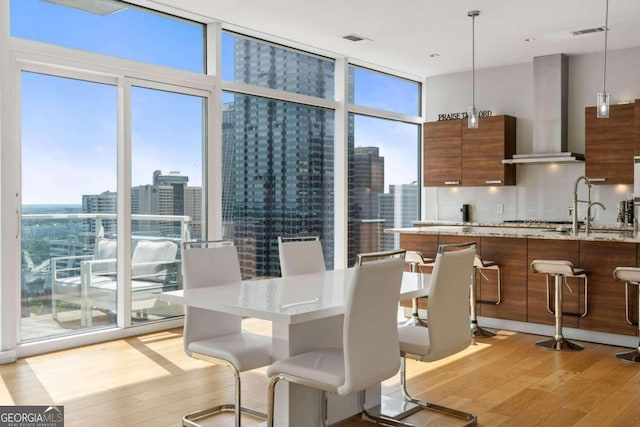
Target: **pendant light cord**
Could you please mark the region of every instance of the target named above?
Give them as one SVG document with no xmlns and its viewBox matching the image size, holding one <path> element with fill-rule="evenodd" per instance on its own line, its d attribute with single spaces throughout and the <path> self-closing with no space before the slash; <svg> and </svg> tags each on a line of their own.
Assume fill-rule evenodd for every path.
<svg viewBox="0 0 640 427">
<path fill-rule="evenodd" d="M 604 60 L 603 83 L 603 94 L 607 93 L 606 92 L 606 80 L 607 58 L 607 49 L 608 27 L 608 8 L 609 0 L 606 0 L 605 28 L 604 29 L 605 33 L 604 56 Z"/>
<path fill-rule="evenodd" d="M 472 16 L 472 105 L 475 110 L 475 19 L 476 15 L 474 13 Z M 605 64 L 606 62 L 606 55 L 605 57 Z"/>
</svg>

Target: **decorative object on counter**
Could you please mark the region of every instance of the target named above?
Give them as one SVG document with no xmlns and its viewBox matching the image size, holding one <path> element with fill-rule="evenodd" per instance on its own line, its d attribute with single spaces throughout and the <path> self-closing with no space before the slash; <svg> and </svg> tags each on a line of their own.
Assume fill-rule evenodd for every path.
<svg viewBox="0 0 640 427">
<path fill-rule="evenodd" d="M 603 88 L 602 92 L 597 92 L 597 118 L 608 118 L 609 116 L 610 94 L 606 92 L 606 78 L 607 56 L 608 23 L 608 8 L 609 0 L 605 0 L 606 4 L 605 20 L 604 33 L 604 58 L 603 81 Z"/>
<path fill-rule="evenodd" d="M 630 317 L 629 308 L 629 285 L 634 285 L 638 287 L 636 302 L 636 319 L 640 314 L 640 268 L 634 267 L 618 267 L 613 271 L 613 276 L 616 281 L 625 281 L 625 294 L 626 302 L 625 306 L 626 312 L 625 312 L 627 322 L 632 325 L 638 325 L 638 335 L 640 339 L 640 325 L 638 322 L 634 322 Z M 620 352 L 615 355 L 624 361 L 632 363 L 640 363 L 640 342 L 636 350 L 628 352 Z"/>
<path fill-rule="evenodd" d="M 475 105 L 475 18 L 480 15 L 480 11 L 476 10 L 468 11 L 468 16 L 472 18 L 472 104 L 469 108 L 468 119 L 468 128 L 478 128 L 478 112 Z"/>
<path fill-rule="evenodd" d="M 634 223 L 634 201 L 633 194 L 629 193 L 626 200 L 625 207 L 626 205 L 625 221 L 626 225 L 633 225 Z"/>
<path fill-rule="evenodd" d="M 621 200 L 620 202 L 619 200 L 617 219 L 617 224 L 620 226 L 624 226 L 626 223 L 626 214 L 627 210 L 626 206 L 626 202 L 625 200 Z"/>
<path fill-rule="evenodd" d="M 559 351 L 572 351 L 583 350 L 583 346 L 572 342 L 566 339 L 562 334 L 563 328 L 562 319 L 563 315 L 569 315 L 583 317 L 587 315 L 588 307 L 587 303 L 588 299 L 587 274 L 585 270 L 574 267 L 570 261 L 562 260 L 544 260 L 539 259 L 532 261 L 530 267 L 532 272 L 546 274 L 547 292 L 547 310 L 555 316 L 555 334 L 552 339 L 535 342 L 541 348 Z M 584 280 L 584 311 L 581 313 L 571 313 L 563 312 L 563 282 L 565 282 L 567 277 L 579 278 Z M 553 310 L 550 305 L 549 276 L 553 276 L 555 280 L 555 301 Z"/>
<path fill-rule="evenodd" d="M 461 209 L 460 210 L 461 214 L 462 212 L 462 222 L 469 222 L 471 221 L 470 216 L 470 205 L 468 204 L 463 204 Z"/>
</svg>

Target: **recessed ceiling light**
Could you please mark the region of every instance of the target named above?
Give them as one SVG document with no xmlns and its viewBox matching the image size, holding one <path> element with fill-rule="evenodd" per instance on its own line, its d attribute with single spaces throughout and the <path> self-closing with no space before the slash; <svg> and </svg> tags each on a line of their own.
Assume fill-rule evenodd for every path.
<svg viewBox="0 0 640 427">
<path fill-rule="evenodd" d="M 431 53 L 433 54 L 429 54 L 429 58 L 436 59 L 434 58 L 439 58 L 440 56 L 440 54 L 436 53 Z"/>
<path fill-rule="evenodd" d="M 531 42 L 535 41 L 535 38 L 533 37 L 527 37 L 529 38 L 525 38 L 524 41 L 527 42 Z"/>
</svg>

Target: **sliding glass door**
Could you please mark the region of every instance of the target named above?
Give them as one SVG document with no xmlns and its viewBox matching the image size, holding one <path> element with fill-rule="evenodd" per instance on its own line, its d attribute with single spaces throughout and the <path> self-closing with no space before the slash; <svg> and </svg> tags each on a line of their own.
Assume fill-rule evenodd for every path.
<svg viewBox="0 0 640 427">
<path fill-rule="evenodd" d="M 21 300 L 20 329 L 22 341 L 58 336 L 85 329 L 113 324 L 116 318 L 107 311 L 93 311 L 88 302 L 89 285 L 116 283 L 116 247 L 117 115 L 117 89 L 115 85 L 23 71 L 21 75 L 22 194 L 21 249 Z"/>
</svg>

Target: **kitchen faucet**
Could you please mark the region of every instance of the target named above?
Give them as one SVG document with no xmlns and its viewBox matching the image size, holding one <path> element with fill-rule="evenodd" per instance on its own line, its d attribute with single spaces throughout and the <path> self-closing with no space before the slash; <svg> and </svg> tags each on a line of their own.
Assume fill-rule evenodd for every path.
<svg viewBox="0 0 640 427">
<path fill-rule="evenodd" d="M 585 231 L 588 235 L 590 231 L 591 223 L 593 219 L 591 216 L 591 206 L 597 205 L 606 210 L 605 206 L 599 202 L 591 202 L 591 196 L 592 182 L 599 181 L 605 181 L 601 178 L 591 179 L 585 176 L 580 176 L 575 180 L 574 187 L 572 209 L 572 235 L 577 236 L 579 230 L 578 215 L 578 202 L 587 204 L 585 223 Z M 578 200 L 578 184 L 583 179 L 587 187 L 588 193 L 587 200 Z"/>
<path fill-rule="evenodd" d="M 591 223 L 594 219 L 591 215 L 591 207 L 596 205 L 602 207 L 603 210 L 606 210 L 606 208 L 602 203 L 598 202 L 592 202 L 588 204 L 586 213 L 585 226 L 585 232 L 587 235 L 590 233 L 590 229 Z"/>
<path fill-rule="evenodd" d="M 587 203 L 588 208 L 591 204 L 591 189 L 592 185 L 589 179 L 585 176 L 581 176 L 576 179 L 574 186 L 573 196 L 572 211 L 572 235 L 577 236 L 579 227 L 578 222 L 578 202 Z M 588 197 L 586 201 L 582 200 L 578 200 L 578 185 L 581 180 L 584 180 L 588 190 Z M 587 212 L 587 225 L 590 222 L 589 217 L 589 212 Z"/>
</svg>

